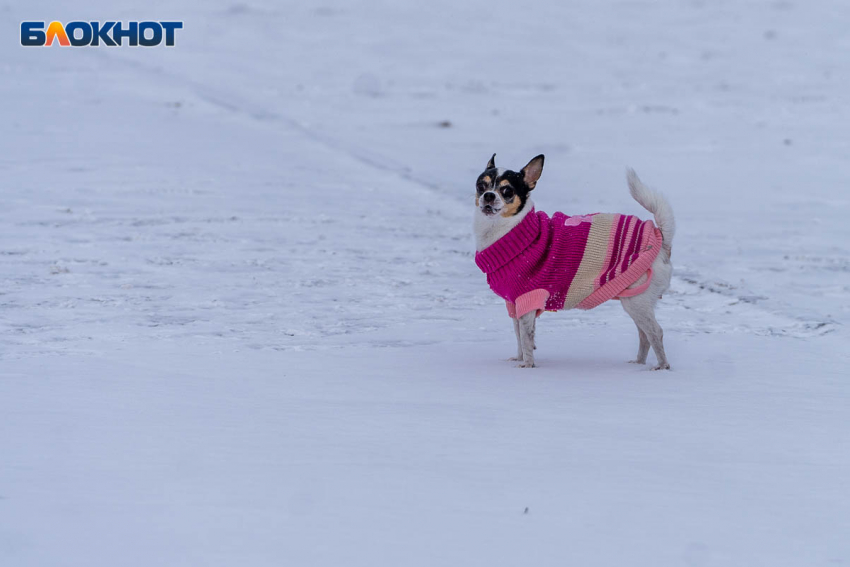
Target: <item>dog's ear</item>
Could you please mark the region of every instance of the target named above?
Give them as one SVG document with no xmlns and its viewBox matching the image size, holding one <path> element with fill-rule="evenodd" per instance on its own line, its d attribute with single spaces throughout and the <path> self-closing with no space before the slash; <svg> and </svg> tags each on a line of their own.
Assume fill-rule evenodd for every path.
<svg viewBox="0 0 850 567">
<path fill-rule="evenodd" d="M 529 189 L 534 189 L 541 174 L 544 162 L 544 155 L 540 154 L 531 160 L 520 172 L 523 176 L 525 182 Z"/>
<path fill-rule="evenodd" d="M 489 169 L 493 169 L 496 167 L 495 164 L 495 157 L 496 155 L 495 152 L 488 162 L 486 167 L 485 170 Z"/>
</svg>

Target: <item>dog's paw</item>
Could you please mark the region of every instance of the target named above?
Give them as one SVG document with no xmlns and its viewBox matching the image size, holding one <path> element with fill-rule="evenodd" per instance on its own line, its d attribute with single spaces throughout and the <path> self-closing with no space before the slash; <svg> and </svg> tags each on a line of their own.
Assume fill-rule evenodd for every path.
<svg viewBox="0 0 850 567">
<path fill-rule="evenodd" d="M 519 368 L 533 368 L 537 366 L 533 363 L 529 363 L 521 362 L 523 363 L 517 365 L 516 367 Z"/>
<path fill-rule="evenodd" d="M 629 360 L 628 363 L 633 364 L 639 364 L 643 365 L 647 363 L 646 362 L 644 359 L 643 361 L 635 359 L 636 360 Z"/>
<path fill-rule="evenodd" d="M 520 356 L 514 356 L 506 360 L 513 362 L 520 361 L 521 361 L 524 359 Z"/>
<path fill-rule="evenodd" d="M 671 368 L 669 364 L 668 362 L 668 364 L 660 365 L 654 367 L 650 370 L 656 371 L 661 370 L 670 370 Z"/>
</svg>

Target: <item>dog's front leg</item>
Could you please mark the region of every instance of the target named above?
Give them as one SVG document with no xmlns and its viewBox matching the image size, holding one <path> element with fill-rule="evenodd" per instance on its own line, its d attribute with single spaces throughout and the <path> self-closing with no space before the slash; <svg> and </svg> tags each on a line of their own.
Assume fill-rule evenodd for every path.
<svg viewBox="0 0 850 567">
<path fill-rule="evenodd" d="M 517 355 L 508 359 L 508 360 L 513 361 L 523 361 L 523 354 L 521 334 L 519 320 L 515 318 L 512 318 L 513 325 L 515 333 L 517 344 Z"/>
<path fill-rule="evenodd" d="M 520 348 L 522 352 L 522 362 L 517 366 L 521 368 L 531 368 L 535 366 L 534 361 L 534 341 L 535 329 L 536 311 L 531 311 L 518 319 L 518 323 L 520 342 Z"/>
</svg>

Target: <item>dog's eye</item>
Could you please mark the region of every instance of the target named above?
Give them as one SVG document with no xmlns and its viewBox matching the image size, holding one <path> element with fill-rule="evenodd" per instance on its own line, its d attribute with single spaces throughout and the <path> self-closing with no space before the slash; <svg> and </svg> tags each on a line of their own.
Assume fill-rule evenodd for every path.
<svg viewBox="0 0 850 567">
<path fill-rule="evenodd" d="M 514 194 L 514 190 L 510 187 L 504 187 L 502 190 L 502 194 L 504 198 L 511 198 Z"/>
<path fill-rule="evenodd" d="M 483 192 L 487 189 L 487 185 L 485 183 L 481 182 L 479 183 L 478 183 L 476 188 L 478 193 L 482 193 Z"/>
</svg>

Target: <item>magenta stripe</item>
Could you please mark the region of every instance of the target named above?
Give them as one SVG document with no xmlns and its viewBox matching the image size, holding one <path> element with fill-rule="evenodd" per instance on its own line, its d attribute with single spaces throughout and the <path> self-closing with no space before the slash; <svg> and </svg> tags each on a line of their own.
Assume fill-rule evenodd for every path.
<svg viewBox="0 0 850 567">
<path fill-rule="evenodd" d="M 627 226 L 624 232 L 621 245 L 620 258 L 624 257 L 628 252 L 628 250 L 626 242 L 630 235 L 633 235 L 637 228 L 637 217 L 629 215 L 627 219 Z M 611 275 L 611 280 L 622 272 L 618 269 L 616 264 L 614 270 Z M 619 265 L 619 257 L 617 262 Z"/>
<path fill-rule="evenodd" d="M 607 281 L 608 274 L 614 264 L 615 266 L 617 259 L 617 246 L 619 242 L 623 225 L 625 220 L 624 215 L 620 215 L 617 222 L 617 227 L 612 242 L 610 243 L 611 249 L 611 256 L 608 264 L 601 273 L 599 280 L 599 286 L 604 285 Z"/>
<path fill-rule="evenodd" d="M 623 254 L 626 239 L 630 231 L 630 226 L 634 222 L 634 217 L 629 215 L 624 215 L 625 220 L 622 233 L 618 245 L 618 249 L 614 263 L 606 279 L 609 281 L 616 277 L 618 273 L 617 266 Z"/>
<path fill-rule="evenodd" d="M 620 270 L 621 272 L 625 271 L 629 263 L 631 257 L 634 252 L 636 244 L 636 240 L 640 231 L 641 231 L 643 227 L 643 223 L 641 221 L 640 226 L 635 226 L 628 246 L 625 251 L 623 255 L 623 261 Z"/>
<path fill-rule="evenodd" d="M 634 252 L 634 256 L 632 262 L 640 255 L 641 251 L 642 243 L 644 242 L 643 237 L 643 233 L 647 226 L 650 226 L 651 223 L 644 221 L 641 226 L 640 234 L 637 242 L 637 246 Z"/>
<path fill-rule="evenodd" d="M 620 248 L 625 232 L 625 226 L 628 220 L 628 215 L 621 215 L 618 224 L 617 232 L 615 236 L 615 243 L 610 262 L 608 268 L 601 279 L 601 283 L 603 284 L 608 282 L 611 276 L 611 272 L 615 269 L 618 262 Z"/>
<path fill-rule="evenodd" d="M 640 227 L 635 229 L 633 236 L 626 258 L 624 260 L 622 267 L 622 271 L 625 271 L 637 257 L 639 252 L 642 234 L 647 223 L 644 221 L 640 221 Z"/>
</svg>

